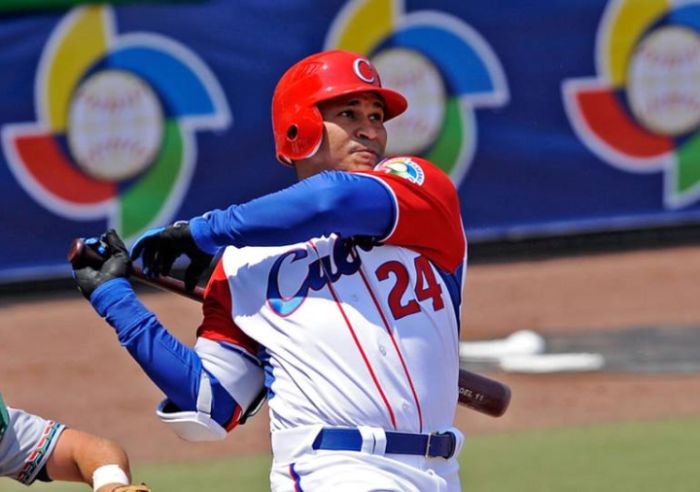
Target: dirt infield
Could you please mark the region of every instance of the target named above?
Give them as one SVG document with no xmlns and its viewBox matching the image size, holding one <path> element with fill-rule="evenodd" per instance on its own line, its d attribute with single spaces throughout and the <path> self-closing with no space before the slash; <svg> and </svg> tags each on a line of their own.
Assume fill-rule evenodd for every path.
<svg viewBox="0 0 700 492">
<path fill-rule="evenodd" d="M 178 439 L 157 420 L 153 411 L 161 396 L 119 344 L 111 330 L 75 291 L 23 297 L 9 296 L 0 299 L 1 315 L 0 389 L 11 404 L 121 441 L 136 462 L 161 462 L 258 453 L 269 451 L 266 411 L 236 431 L 224 442 L 211 444 L 190 444 Z M 700 276 L 700 247 L 682 247 L 654 251 L 621 253 L 528 262 L 479 265 L 470 268 L 465 293 L 462 340 L 502 337 L 525 327 L 545 334 L 586 333 L 632 327 L 700 327 L 700 304 L 697 300 L 697 280 Z M 500 419 L 487 418 L 462 407 L 458 410 L 457 425 L 468 434 L 519 429 L 660 418 L 700 414 L 700 374 L 600 373 L 533 375 L 496 373 L 489 374 L 511 385 L 513 398 L 509 412 Z M 142 299 L 179 339 L 191 343 L 200 315 L 198 304 L 170 294 L 143 291 Z"/>
</svg>

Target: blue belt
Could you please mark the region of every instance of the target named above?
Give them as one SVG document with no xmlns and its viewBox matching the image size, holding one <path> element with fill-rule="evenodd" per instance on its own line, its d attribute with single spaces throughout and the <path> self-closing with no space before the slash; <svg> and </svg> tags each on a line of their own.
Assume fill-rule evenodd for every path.
<svg viewBox="0 0 700 492">
<path fill-rule="evenodd" d="M 439 457 L 448 458 L 452 457 L 455 451 L 456 443 L 455 435 L 451 432 L 427 434 L 417 434 L 386 431 L 386 445 L 385 454 L 395 454 L 418 455 L 429 457 Z M 324 428 L 319 432 L 312 445 L 313 450 L 333 450 L 360 451 L 362 447 L 362 436 L 359 430 L 355 429 L 335 428 Z"/>
</svg>

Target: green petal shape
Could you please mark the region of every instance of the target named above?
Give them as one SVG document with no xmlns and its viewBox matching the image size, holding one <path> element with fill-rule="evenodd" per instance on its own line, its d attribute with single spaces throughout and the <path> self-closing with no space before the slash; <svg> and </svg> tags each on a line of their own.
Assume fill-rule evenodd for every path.
<svg viewBox="0 0 700 492">
<path fill-rule="evenodd" d="M 120 211 L 121 233 L 124 238 L 129 238 L 147 228 L 167 203 L 183 164 L 183 140 L 180 127 L 175 121 L 165 121 L 163 141 L 160 152 L 155 161 L 145 175 L 125 192 L 120 197 Z"/>
<path fill-rule="evenodd" d="M 677 181 L 675 184 L 676 192 L 682 193 L 696 186 L 700 181 L 700 134 L 696 134 L 679 149 L 678 154 Z"/>
<path fill-rule="evenodd" d="M 464 144 L 464 138 L 468 135 L 472 135 L 472 129 L 466 129 L 464 120 L 462 114 L 462 108 L 459 99 L 453 97 L 447 100 L 446 104 L 444 120 L 440 134 L 430 150 L 425 156 L 427 160 L 437 165 L 448 174 L 452 172 L 457 164 L 458 159 Z"/>
</svg>

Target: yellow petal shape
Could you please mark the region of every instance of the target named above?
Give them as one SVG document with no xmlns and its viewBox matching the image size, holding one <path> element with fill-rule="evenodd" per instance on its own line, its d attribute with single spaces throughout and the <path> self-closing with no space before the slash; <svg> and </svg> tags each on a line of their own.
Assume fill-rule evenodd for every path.
<svg viewBox="0 0 700 492">
<path fill-rule="evenodd" d="M 326 49 L 344 49 L 363 54 L 368 54 L 393 31 L 395 20 L 403 11 L 403 2 L 399 0 L 352 0 L 339 13 L 330 30 L 326 43 Z"/>
<path fill-rule="evenodd" d="M 71 94 L 86 70 L 106 52 L 112 28 L 112 11 L 110 7 L 96 6 L 87 6 L 72 10 L 55 29 L 45 47 L 40 65 L 40 72 L 38 76 L 41 85 L 38 104 L 39 120 L 49 126 L 50 130 L 57 133 L 64 132 L 67 125 L 68 109 Z"/>
<path fill-rule="evenodd" d="M 598 45 L 598 59 L 601 63 L 598 71 L 615 87 L 620 87 L 625 84 L 629 59 L 638 41 L 640 36 L 649 25 L 670 9 L 669 0 L 618 0 L 610 5 L 605 15 L 606 19 L 601 41 Z"/>
</svg>

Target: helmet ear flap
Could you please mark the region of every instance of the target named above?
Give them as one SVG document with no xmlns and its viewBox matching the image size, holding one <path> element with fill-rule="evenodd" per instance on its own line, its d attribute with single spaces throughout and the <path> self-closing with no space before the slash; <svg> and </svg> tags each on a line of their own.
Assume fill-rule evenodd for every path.
<svg viewBox="0 0 700 492">
<path fill-rule="evenodd" d="M 278 137 L 278 160 L 284 164 L 292 165 L 292 161 L 303 159 L 313 156 L 319 150 L 323 136 L 323 120 L 319 109 L 314 104 L 312 106 L 300 109 L 293 115 L 285 119 L 282 133 L 277 133 Z"/>
</svg>

